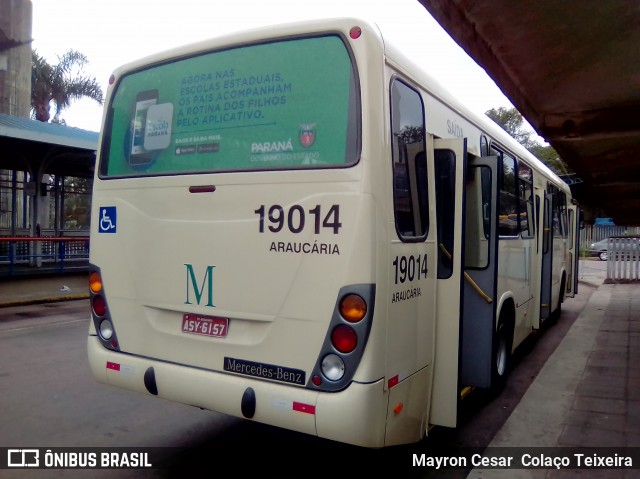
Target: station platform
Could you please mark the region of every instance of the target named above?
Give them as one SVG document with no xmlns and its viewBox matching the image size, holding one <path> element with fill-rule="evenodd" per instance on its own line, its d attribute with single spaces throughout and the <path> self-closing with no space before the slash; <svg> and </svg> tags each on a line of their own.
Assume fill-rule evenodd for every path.
<svg viewBox="0 0 640 479">
<path fill-rule="evenodd" d="M 60 274 L 49 274 L 25 275 L 0 278 L 0 307 L 16 306 L 70 300 L 89 299 L 88 280 L 88 273 L 85 271 Z"/>
<path fill-rule="evenodd" d="M 596 288 L 588 302 L 563 339 L 547 361 L 503 426 L 494 437 L 487 448 L 529 448 L 541 451 L 547 448 L 594 448 L 593 453 L 612 456 L 632 448 L 635 461 L 639 461 L 640 447 L 640 283 L 608 283 L 601 262 L 580 261 L 578 295 L 581 283 L 588 283 Z M 634 463 L 633 469 L 615 468 L 586 471 L 577 469 L 473 469 L 467 479 L 546 479 L 587 477 L 629 479 L 640 477 L 640 464 Z"/>
<path fill-rule="evenodd" d="M 578 296 L 581 284 L 589 284 L 595 288 L 589 300 L 561 342 L 549 358 L 503 426 L 487 447 L 550 448 L 564 447 L 587 448 L 615 448 L 640 447 L 640 283 L 609 283 L 606 279 L 606 269 L 599 261 L 580 260 Z M 87 273 L 0 279 L 0 307 L 88 298 Z M 557 472 L 576 473 L 585 471 L 560 471 L 541 469 L 512 470 L 473 469 L 467 478 L 550 478 L 575 476 L 557 475 Z M 640 469 L 618 470 L 598 471 L 600 475 L 589 477 L 614 477 L 623 478 L 640 477 Z"/>
</svg>

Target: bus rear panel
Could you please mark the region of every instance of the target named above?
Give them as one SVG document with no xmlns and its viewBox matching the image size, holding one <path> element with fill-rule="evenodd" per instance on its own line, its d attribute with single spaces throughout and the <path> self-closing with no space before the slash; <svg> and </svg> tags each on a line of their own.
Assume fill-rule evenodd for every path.
<svg viewBox="0 0 640 479">
<path fill-rule="evenodd" d="M 326 33 L 216 46 L 119 70 L 110 89 L 94 189 L 91 262 L 91 294 L 93 321 L 89 342 L 90 363 L 98 381 L 192 405 L 316 435 L 373 445 L 383 445 L 386 404 L 381 370 L 359 368 L 373 322 L 376 295 L 375 262 L 376 201 L 364 192 L 360 142 L 361 123 L 359 82 L 349 41 L 340 33 Z M 347 402 L 358 402 L 361 418 L 343 407 Z M 332 432 L 351 422 L 360 430 L 344 427 L 343 437 Z"/>
</svg>

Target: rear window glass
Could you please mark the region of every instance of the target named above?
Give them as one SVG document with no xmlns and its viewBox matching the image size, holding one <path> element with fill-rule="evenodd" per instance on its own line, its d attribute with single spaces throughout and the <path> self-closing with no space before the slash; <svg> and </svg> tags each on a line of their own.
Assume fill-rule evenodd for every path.
<svg viewBox="0 0 640 479">
<path fill-rule="evenodd" d="M 356 162 L 358 155 L 358 105 L 356 79 L 350 56 L 341 37 L 331 35 L 259 44 L 198 55 L 136 71 L 122 77 L 112 96 L 103 133 L 100 167 L 101 177 L 119 177 L 182 174 L 208 172 L 348 166 Z"/>
</svg>

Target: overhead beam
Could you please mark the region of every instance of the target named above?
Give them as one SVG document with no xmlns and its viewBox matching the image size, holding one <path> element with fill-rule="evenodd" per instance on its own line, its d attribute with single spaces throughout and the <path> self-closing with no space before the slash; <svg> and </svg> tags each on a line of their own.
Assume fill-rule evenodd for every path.
<svg viewBox="0 0 640 479">
<path fill-rule="evenodd" d="M 636 206 L 640 193 L 640 41 L 640 10 L 636 1 L 620 0 L 595 1 L 569 0 L 550 2 L 535 0 L 494 0 L 487 2 L 472 0 L 418 0 L 466 52 L 484 69 L 536 131 L 554 147 L 564 161 L 580 178 L 581 182 L 573 182 L 572 189 L 582 204 L 630 225 L 640 225 L 640 209 Z"/>
</svg>

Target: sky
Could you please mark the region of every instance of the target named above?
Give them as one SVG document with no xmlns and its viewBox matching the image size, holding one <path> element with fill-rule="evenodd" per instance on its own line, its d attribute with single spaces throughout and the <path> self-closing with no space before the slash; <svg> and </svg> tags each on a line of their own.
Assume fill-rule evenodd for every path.
<svg viewBox="0 0 640 479">
<path fill-rule="evenodd" d="M 106 95 L 109 76 L 116 67 L 145 56 L 175 47 L 227 33 L 244 29 L 296 20 L 362 14 L 378 22 L 383 30 L 414 57 L 419 64 L 476 113 L 482 114 L 492 108 L 513 106 L 486 73 L 448 35 L 417 0 L 318 0 L 314 2 L 295 0 L 117 0 L 104 1 L 92 0 L 32 0 L 32 47 L 52 64 L 56 64 L 59 57 L 72 48 L 82 53 L 90 60 L 82 73 L 96 78 Z M 67 125 L 99 132 L 103 108 L 91 99 L 75 100 L 61 115 Z"/>
</svg>

